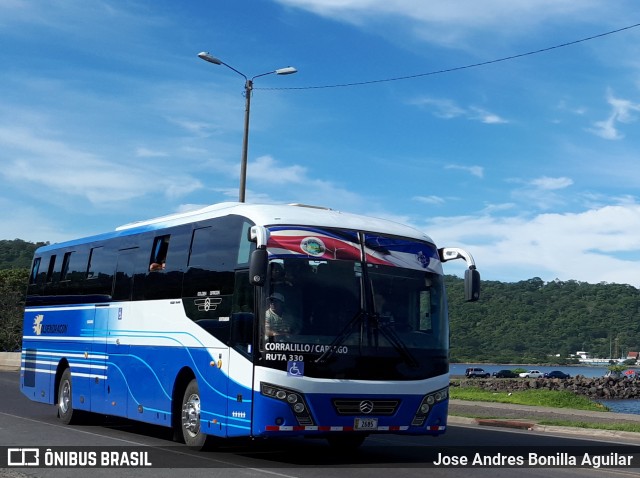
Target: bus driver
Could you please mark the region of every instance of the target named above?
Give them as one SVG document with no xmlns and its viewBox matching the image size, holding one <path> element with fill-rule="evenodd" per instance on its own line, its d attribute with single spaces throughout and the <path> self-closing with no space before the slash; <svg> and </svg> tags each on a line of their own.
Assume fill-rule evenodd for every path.
<svg viewBox="0 0 640 478">
<path fill-rule="evenodd" d="M 298 333 L 299 331 L 293 319 L 284 315 L 284 305 L 285 301 L 284 296 L 280 293 L 274 293 L 269 296 L 269 308 L 266 312 L 265 317 L 265 330 L 267 338 L 279 335 L 284 335 Z"/>
</svg>

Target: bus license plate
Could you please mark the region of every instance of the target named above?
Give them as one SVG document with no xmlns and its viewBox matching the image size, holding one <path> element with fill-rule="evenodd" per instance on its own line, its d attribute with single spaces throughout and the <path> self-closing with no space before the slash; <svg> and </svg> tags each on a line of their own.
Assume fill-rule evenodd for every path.
<svg viewBox="0 0 640 478">
<path fill-rule="evenodd" d="M 355 418 L 354 425 L 354 430 L 376 430 L 378 426 L 378 418 Z"/>
</svg>

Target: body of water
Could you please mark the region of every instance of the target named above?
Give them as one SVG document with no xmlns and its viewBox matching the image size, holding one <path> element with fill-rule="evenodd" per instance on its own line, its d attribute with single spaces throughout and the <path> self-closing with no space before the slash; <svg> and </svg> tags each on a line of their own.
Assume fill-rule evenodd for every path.
<svg viewBox="0 0 640 478">
<path fill-rule="evenodd" d="M 452 363 L 450 366 L 450 375 L 464 375 L 466 368 L 475 367 L 483 368 L 486 371 L 491 374 L 500 370 L 505 369 L 512 370 L 518 368 L 522 368 L 528 370 L 533 369 L 541 371 L 543 373 L 559 370 L 569 374 L 573 377 L 580 375 L 590 378 L 602 377 L 606 374 L 608 370 L 607 366 L 590 366 L 576 365 L 554 366 L 516 365 L 492 364 L 472 364 Z M 612 412 L 621 413 L 640 414 L 640 399 L 618 399 L 616 400 L 600 400 L 599 402 L 609 408 Z"/>
</svg>

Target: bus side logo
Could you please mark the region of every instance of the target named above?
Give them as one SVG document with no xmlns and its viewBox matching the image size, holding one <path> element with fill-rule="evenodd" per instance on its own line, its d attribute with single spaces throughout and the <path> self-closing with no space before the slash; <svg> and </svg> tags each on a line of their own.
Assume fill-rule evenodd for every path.
<svg viewBox="0 0 640 478">
<path fill-rule="evenodd" d="M 34 321 L 33 330 L 36 335 L 41 335 L 42 331 L 42 322 L 44 318 L 44 315 L 40 314 L 35 316 Z"/>
<path fill-rule="evenodd" d="M 204 299 L 198 299 L 194 300 L 194 304 L 198 307 L 198 311 L 203 311 L 207 312 L 210 310 L 216 310 L 218 305 L 222 302 L 222 298 L 212 298 L 208 297 Z"/>
</svg>

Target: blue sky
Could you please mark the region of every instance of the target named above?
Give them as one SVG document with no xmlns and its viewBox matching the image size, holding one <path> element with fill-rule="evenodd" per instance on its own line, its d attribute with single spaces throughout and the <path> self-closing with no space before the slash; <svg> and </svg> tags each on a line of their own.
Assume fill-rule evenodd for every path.
<svg viewBox="0 0 640 478">
<path fill-rule="evenodd" d="M 640 27 L 514 59 L 462 68 L 566 44 L 640 23 L 638 1 L 570 0 L 271 0 L 192 0 L 185 2 L 158 0 L 81 0 L 37 1 L 5 0 L 0 3 L 0 165 L 0 238 L 55 242 L 111 230 L 121 224 L 214 203 L 237 200 L 244 116 L 244 79 L 231 69 L 202 61 L 196 54 L 205 50 L 250 77 L 290 65 L 298 69 L 297 75 L 257 77 L 252 98 L 246 202 L 299 202 L 398 220 L 423 230 L 441 246 L 464 247 L 474 256 L 483 279 L 511 282 L 533 278 L 623 283 L 640 287 Z M 447 264 L 445 272 L 459 275 L 463 265 Z"/>
</svg>

